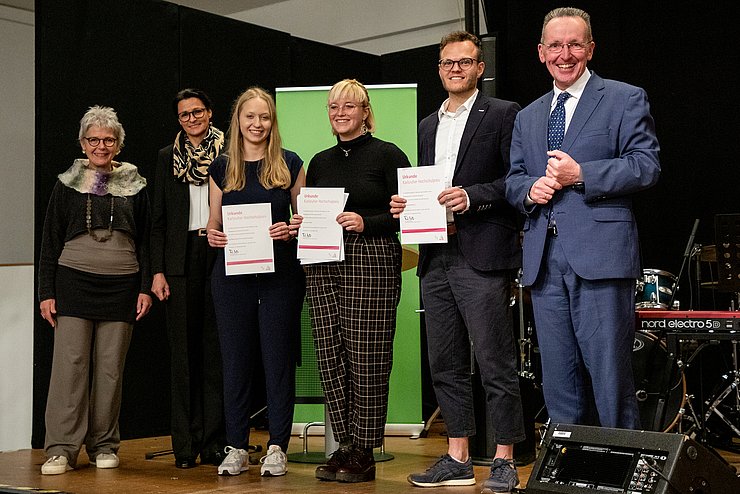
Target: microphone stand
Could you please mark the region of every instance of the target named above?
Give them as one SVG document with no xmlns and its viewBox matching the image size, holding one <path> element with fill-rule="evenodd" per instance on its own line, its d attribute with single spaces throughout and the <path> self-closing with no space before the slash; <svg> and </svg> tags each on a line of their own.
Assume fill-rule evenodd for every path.
<svg viewBox="0 0 740 494">
<path fill-rule="evenodd" d="M 670 301 L 669 299 L 668 309 L 672 310 L 677 291 L 679 284 L 680 279 L 685 268 L 687 262 L 691 254 L 692 249 L 696 233 L 700 220 L 696 218 L 685 250 L 681 267 L 677 277 L 672 287 L 672 291 Z"/>
</svg>

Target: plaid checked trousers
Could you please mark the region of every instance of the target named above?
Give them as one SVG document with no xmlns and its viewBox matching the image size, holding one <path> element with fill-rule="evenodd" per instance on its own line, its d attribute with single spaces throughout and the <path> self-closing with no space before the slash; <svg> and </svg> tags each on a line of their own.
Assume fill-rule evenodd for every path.
<svg viewBox="0 0 740 494">
<path fill-rule="evenodd" d="M 350 443 L 362 448 L 375 448 L 381 446 L 387 413 L 389 381 L 392 364 L 397 305 L 400 299 L 402 249 L 396 237 L 349 234 L 345 236 L 345 262 L 305 265 L 308 299 L 318 366 L 329 416 L 337 443 Z"/>
</svg>

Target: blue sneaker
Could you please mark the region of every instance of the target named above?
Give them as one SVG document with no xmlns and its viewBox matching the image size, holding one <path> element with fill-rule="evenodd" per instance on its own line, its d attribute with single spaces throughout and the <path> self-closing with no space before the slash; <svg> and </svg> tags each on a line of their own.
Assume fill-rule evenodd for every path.
<svg viewBox="0 0 740 494">
<path fill-rule="evenodd" d="M 407 480 L 413 485 L 421 487 L 458 486 L 472 485 L 476 484 L 472 461 L 470 457 L 466 462 L 462 463 L 458 462 L 449 455 L 446 454 L 441 457 L 429 468 L 423 473 L 414 473 L 408 476 Z"/>
<path fill-rule="evenodd" d="M 496 458 L 491 466 L 491 472 L 489 478 L 484 481 L 481 494 L 490 494 L 511 493 L 519 484 L 519 478 L 513 461 L 500 458 Z"/>
</svg>

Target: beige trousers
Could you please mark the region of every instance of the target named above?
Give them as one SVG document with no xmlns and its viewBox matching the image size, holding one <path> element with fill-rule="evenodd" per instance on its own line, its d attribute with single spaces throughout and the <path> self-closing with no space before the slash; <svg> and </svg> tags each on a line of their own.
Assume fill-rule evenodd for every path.
<svg viewBox="0 0 740 494">
<path fill-rule="evenodd" d="M 117 453 L 120 443 L 120 437 L 118 424 L 121 402 L 123 369 L 133 330 L 133 324 L 117 321 L 95 321 L 73 317 L 59 316 L 54 331 L 54 345 L 52 369 L 45 418 L 46 427 L 45 450 L 48 456 L 62 455 L 67 457 L 70 466 L 75 466 L 80 449 L 84 443 L 89 459 L 94 460 L 100 453 Z"/>
</svg>

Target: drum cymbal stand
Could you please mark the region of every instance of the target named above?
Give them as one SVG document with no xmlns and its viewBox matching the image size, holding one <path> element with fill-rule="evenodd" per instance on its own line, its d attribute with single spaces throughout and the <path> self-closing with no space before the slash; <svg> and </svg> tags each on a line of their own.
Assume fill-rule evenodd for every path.
<svg viewBox="0 0 740 494">
<path fill-rule="evenodd" d="M 690 258 L 694 245 L 694 241 L 696 233 L 700 220 L 696 218 L 684 252 L 683 259 L 680 270 L 674 284 L 671 288 L 671 296 L 668 305 L 669 310 L 674 308 L 674 303 L 680 281 L 682 275 L 688 260 Z"/>
<path fill-rule="evenodd" d="M 730 403 L 729 410 L 735 414 L 740 414 L 740 370 L 738 366 L 738 340 L 732 340 L 733 352 L 733 370 L 723 375 L 721 380 L 729 382 L 725 388 L 719 391 L 716 395 L 705 402 L 708 408 L 704 417 L 705 425 L 713 413 L 731 429 L 736 436 L 740 437 L 740 424 L 734 424 L 731 418 L 720 409 L 720 406 L 727 398 Z M 734 400 L 734 406 L 731 404 Z"/>
<path fill-rule="evenodd" d="M 707 441 L 707 431 L 705 426 L 705 422 L 696 412 L 691 402 L 696 396 L 686 393 L 685 400 L 686 406 L 679 408 L 679 414 L 682 420 L 679 420 L 679 432 L 686 434 L 693 438 L 700 434 L 699 440 L 706 445 Z M 705 340 L 697 347 L 685 361 L 679 358 L 675 361 L 679 369 L 684 371 L 690 367 L 695 359 L 702 351 L 706 347 L 719 345 L 719 341 L 715 340 Z M 670 347 L 675 347 L 676 354 L 679 354 L 678 348 L 681 344 L 681 340 L 675 337 L 668 340 L 672 342 Z M 681 430 L 681 426 L 683 419 L 692 423 L 686 430 Z M 688 406 L 689 415 L 686 414 L 686 408 Z"/>
<path fill-rule="evenodd" d="M 519 341 L 520 359 L 520 370 L 518 373 L 520 377 L 534 381 L 535 377 L 532 368 L 531 354 L 533 345 L 532 340 L 532 329 L 531 322 L 527 324 L 525 336 L 525 326 L 524 321 L 525 317 L 524 308 L 524 287 L 521 281 L 523 270 L 520 268 L 515 282 L 518 289 L 519 321 L 520 337 Z"/>
</svg>

